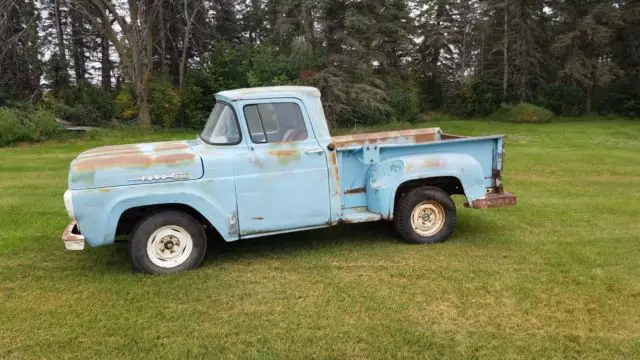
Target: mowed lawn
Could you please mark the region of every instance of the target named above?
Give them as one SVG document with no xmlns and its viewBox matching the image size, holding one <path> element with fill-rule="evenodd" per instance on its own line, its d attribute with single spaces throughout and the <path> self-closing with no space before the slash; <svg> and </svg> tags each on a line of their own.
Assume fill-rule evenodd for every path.
<svg viewBox="0 0 640 360">
<path fill-rule="evenodd" d="M 481 211 L 463 208 L 459 198 L 458 227 L 451 239 L 439 245 L 419 246 L 402 244 L 387 223 L 354 225 L 212 246 L 201 269 L 168 276 L 146 276 L 132 272 L 125 243 L 78 253 L 65 252 L 60 235 L 68 221 L 63 204 L 69 162 L 81 151 L 98 145 L 195 137 L 195 133 L 167 133 L 101 136 L 91 140 L 76 139 L 0 149 L 0 359 L 52 358 L 301 359 L 549 358 L 622 359 L 640 358 L 640 121 L 607 120 L 562 122 L 540 125 L 517 125 L 486 121 L 453 121 L 421 126 L 440 126 L 447 132 L 472 135 L 507 133 L 504 184 L 519 196 L 517 207 Z"/>
</svg>

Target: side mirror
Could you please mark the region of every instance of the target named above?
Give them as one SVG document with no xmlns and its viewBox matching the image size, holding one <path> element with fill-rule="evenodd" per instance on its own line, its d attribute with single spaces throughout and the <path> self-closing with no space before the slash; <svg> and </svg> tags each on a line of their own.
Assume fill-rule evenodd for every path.
<svg viewBox="0 0 640 360">
<path fill-rule="evenodd" d="M 327 149 L 330 151 L 334 151 L 336 147 L 335 143 L 330 143 L 327 145 Z"/>
</svg>

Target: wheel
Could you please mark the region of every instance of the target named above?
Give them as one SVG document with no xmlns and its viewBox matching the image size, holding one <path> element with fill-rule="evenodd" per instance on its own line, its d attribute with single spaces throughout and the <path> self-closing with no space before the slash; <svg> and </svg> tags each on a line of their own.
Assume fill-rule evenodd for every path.
<svg viewBox="0 0 640 360">
<path fill-rule="evenodd" d="M 204 230 L 200 223 L 188 214 L 178 211 L 164 211 L 152 215 L 140 221 L 133 231 L 129 243 L 129 251 L 134 267 L 140 271 L 153 274 L 163 274 L 177 272 L 192 269 L 198 267 L 204 259 L 207 243 Z"/>
<path fill-rule="evenodd" d="M 438 188 L 425 186 L 413 189 L 400 198 L 397 203 L 394 214 L 394 221 L 396 230 L 405 241 L 409 243 L 420 244 L 428 244 L 441 242 L 446 240 L 453 232 L 456 222 L 456 210 L 454 202 L 446 192 Z"/>
</svg>

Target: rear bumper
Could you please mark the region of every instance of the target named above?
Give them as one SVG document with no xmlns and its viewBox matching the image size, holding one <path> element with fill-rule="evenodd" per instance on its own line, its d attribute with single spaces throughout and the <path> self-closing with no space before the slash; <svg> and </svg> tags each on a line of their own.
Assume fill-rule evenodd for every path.
<svg viewBox="0 0 640 360">
<path fill-rule="evenodd" d="M 81 235 L 77 225 L 77 221 L 72 221 L 65 229 L 62 235 L 62 239 L 64 242 L 65 248 L 66 250 L 79 251 L 84 249 L 85 243 L 85 236 Z"/>
<path fill-rule="evenodd" d="M 471 203 L 471 207 L 477 209 L 482 209 L 498 207 L 507 207 L 516 205 L 516 195 L 512 193 L 489 193 L 483 198 L 475 200 Z"/>
</svg>

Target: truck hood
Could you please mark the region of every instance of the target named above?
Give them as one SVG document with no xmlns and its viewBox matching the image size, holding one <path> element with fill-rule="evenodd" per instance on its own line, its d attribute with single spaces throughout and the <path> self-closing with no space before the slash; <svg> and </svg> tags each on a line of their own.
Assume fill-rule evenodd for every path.
<svg viewBox="0 0 640 360">
<path fill-rule="evenodd" d="M 163 182 L 171 182 L 197 179 L 203 176 L 203 167 L 201 158 L 192 148 L 198 142 L 184 141 L 135 144 L 101 147 L 85 151 L 71 162 L 69 174 L 69 189 L 75 190 Z"/>
</svg>

